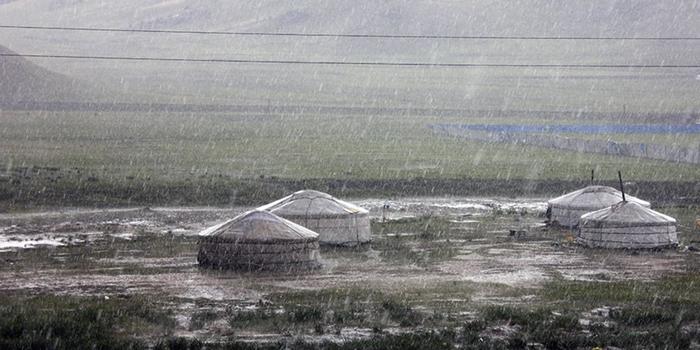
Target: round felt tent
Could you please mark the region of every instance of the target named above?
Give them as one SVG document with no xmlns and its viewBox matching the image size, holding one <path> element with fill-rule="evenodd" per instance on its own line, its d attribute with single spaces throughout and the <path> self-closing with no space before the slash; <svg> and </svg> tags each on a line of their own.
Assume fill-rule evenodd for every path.
<svg viewBox="0 0 700 350">
<path fill-rule="evenodd" d="M 309 268 L 320 266 L 318 234 L 306 228 L 277 216 L 267 211 L 253 210 L 200 232 L 198 262 L 203 266 L 225 269 L 259 270 L 276 269 Z"/>
<path fill-rule="evenodd" d="M 577 241 L 582 244 L 590 247 L 613 248 L 628 248 L 632 249 L 657 248 L 671 246 L 678 244 L 676 225 L 676 219 L 650 209 L 635 202 L 624 201 L 609 207 L 583 215 L 580 219 Z"/>
<path fill-rule="evenodd" d="M 318 233 L 320 243 L 324 244 L 353 246 L 371 241 L 371 233 L 369 215 L 368 211 L 358 206 L 338 199 L 326 193 L 310 190 L 303 190 L 259 208 L 261 210 L 266 210 L 310 229 Z"/>
<path fill-rule="evenodd" d="M 608 186 L 589 186 L 561 196 L 548 201 L 547 215 L 550 222 L 556 222 L 560 225 L 565 226 L 575 226 L 579 223 L 579 219 L 583 214 L 609 207 L 622 201 L 622 193 L 616 189 Z M 649 208 L 650 203 L 634 197 L 627 195 L 627 201 L 636 203 Z"/>
</svg>

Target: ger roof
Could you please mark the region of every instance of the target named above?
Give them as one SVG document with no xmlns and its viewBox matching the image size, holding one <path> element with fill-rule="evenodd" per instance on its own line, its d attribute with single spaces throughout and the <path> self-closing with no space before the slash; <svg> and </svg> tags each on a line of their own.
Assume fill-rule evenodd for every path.
<svg viewBox="0 0 700 350">
<path fill-rule="evenodd" d="M 604 208 L 622 202 L 622 193 L 616 189 L 608 186 L 590 186 L 577 190 L 547 201 L 553 207 L 562 207 L 572 209 L 595 209 Z M 643 206 L 649 207 L 650 203 L 632 196 L 625 195 L 627 201 L 637 203 Z"/>
<path fill-rule="evenodd" d="M 200 232 L 199 235 L 205 237 L 236 241 L 258 241 L 262 242 L 271 241 L 288 241 L 309 240 L 319 238 L 317 233 L 269 212 L 256 209 L 242 214 L 232 219 L 206 229 Z"/>
<path fill-rule="evenodd" d="M 258 208 L 260 210 L 265 210 L 283 216 L 322 216 L 326 215 L 331 216 L 355 214 L 366 214 L 368 211 L 356 205 L 338 199 L 326 193 L 313 190 L 301 190 L 281 199 Z"/>
<path fill-rule="evenodd" d="M 592 226 L 668 226 L 675 225 L 676 221 L 674 218 L 645 207 L 637 203 L 628 201 L 621 202 L 610 207 L 581 215 L 581 220 L 583 227 Z"/>
</svg>

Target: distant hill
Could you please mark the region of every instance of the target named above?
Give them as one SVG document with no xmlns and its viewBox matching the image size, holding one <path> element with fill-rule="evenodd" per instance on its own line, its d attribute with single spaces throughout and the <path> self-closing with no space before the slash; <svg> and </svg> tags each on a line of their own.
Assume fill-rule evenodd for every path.
<svg viewBox="0 0 700 350">
<path fill-rule="evenodd" d="M 134 0 L 112 1 L 45 0 L 1 1 L 0 19 L 4 23 L 30 23 L 40 25 L 100 26 L 105 27 L 174 29 L 320 32 L 470 35 L 620 35 L 661 36 L 698 34 L 700 9 L 697 1 L 679 0 L 603 0 L 594 2 L 550 0 L 529 0 L 490 2 L 479 0 L 442 1 L 402 0 L 303 0 L 284 2 L 270 0 L 250 1 L 200 0 Z"/>
<path fill-rule="evenodd" d="M 14 57 L 0 56 L 0 102 L 4 104 L 13 103 L 48 101 L 69 101 L 78 100 L 87 96 L 94 96 L 93 92 L 89 92 L 85 84 L 77 80 L 61 74 L 50 71 L 35 64 L 22 57 Z M 3 46 L 0 46 L 0 54 L 16 54 L 15 52 Z"/>
<path fill-rule="evenodd" d="M 496 68 L 435 69 L 265 64 L 243 64 L 50 59 L 34 61 L 53 71 L 120 93 L 119 99 L 110 95 L 106 101 L 173 104 L 336 105 L 368 107 L 435 108 L 601 112 L 697 112 L 699 108 L 697 69 L 548 69 Z M 214 31 L 373 34 L 506 36 L 700 37 L 700 4 L 691 0 L 608 0 L 594 1 L 528 0 L 490 2 L 481 0 L 445 1 L 393 0 L 301 0 L 297 1 L 153 0 L 95 1 L 69 0 L 0 0 L 0 23 L 8 25 Z M 113 56 L 274 60 L 484 63 L 494 64 L 695 65 L 700 57 L 700 46 L 695 41 L 589 40 L 451 40 L 272 37 L 149 33 L 115 33 L 13 29 L 0 29 L 0 42 L 21 53 Z"/>
</svg>

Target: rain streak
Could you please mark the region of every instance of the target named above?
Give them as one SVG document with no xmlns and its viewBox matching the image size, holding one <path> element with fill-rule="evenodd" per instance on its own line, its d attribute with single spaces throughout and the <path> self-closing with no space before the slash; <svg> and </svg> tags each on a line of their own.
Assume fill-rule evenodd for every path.
<svg viewBox="0 0 700 350">
<path fill-rule="evenodd" d="M 700 349 L 700 75 L 700 4 L 697 0 L 505 1 L 262 1 L 146 0 L 142 1 L 0 0 L 0 349 L 614 349 Z"/>
</svg>

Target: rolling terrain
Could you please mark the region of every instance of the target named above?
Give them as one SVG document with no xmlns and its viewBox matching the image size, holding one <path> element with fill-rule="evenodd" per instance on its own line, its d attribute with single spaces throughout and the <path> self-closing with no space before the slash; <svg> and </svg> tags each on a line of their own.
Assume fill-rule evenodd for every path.
<svg viewBox="0 0 700 350">
<path fill-rule="evenodd" d="M 37 64 L 82 80 L 102 83 L 112 91 L 123 93 L 118 102 L 237 105 L 309 105 L 484 110 L 552 111 L 610 113 L 625 111 L 637 113 L 694 113 L 700 109 L 698 70 L 686 69 L 482 68 L 347 67 L 304 65 L 108 61 L 33 58 Z M 426 3 L 389 1 L 378 3 L 370 1 L 300 1 L 292 5 L 269 1 L 251 3 L 206 1 L 93 2 L 34 0 L 0 4 L 0 20 L 2 24 L 214 31 L 369 34 L 450 35 L 482 35 L 680 37 L 700 36 L 700 11 L 696 2 L 606 1 L 592 5 L 540 0 L 487 4 L 478 1 Z M 693 41 L 577 40 L 465 40 L 289 37 L 52 31 L 1 28 L 0 42 L 21 53 L 150 57 L 406 62 L 593 64 L 697 64 L 700 48 Z"/>
<path fill-rule="evenodd" d="M 18 104 L 30 102 L 73 101 L 81 101 L 95 96 L 95 93 L 91 91 L 86 84 L 70 77 L 50 71 L 29 61 L 22 57 L 6 57 L 0 56 L 0 91 L 0 104 Z M 16 55 L 17 53 L 0 45 L 0 54 Z"/>
</svg>

